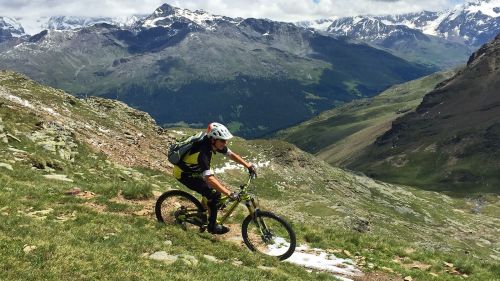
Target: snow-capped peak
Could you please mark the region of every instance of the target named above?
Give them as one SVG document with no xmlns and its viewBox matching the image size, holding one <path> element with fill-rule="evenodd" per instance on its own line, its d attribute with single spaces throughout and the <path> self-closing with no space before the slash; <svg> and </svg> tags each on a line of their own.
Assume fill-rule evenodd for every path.
<svg viewBox="0 0 500 281">
<path fill-rule="evenodd" d="M 316 29 L 314 30 L 326 31 L 328 28 L 333 22 L 333 21 L 337 19 L 339 17 L 333 17 L 335 18 L 328 19 L 324 19 L 309 21 L 304 21 L 296 22 L 295 24 L 300 27 L 309 28 Z"/>
<path fill-rule="evenodd" d="M 396 15 L 376 16 L 358 16 L 342 18 L 332 21 L 332 24 L 325 30 L 337 36 L 347 36 L 362 40 L 383 40 L 389 36 L 393 36 L 399 33 L 403 33 L 417 36 L 419 32 L 428 35 L 441 37 L 456 42 L 460 42 L 472 46 L 477 46 L 481 45 L 495 37 L 500 31 L 500 0 L 472 0 L 448 10 L 437 12 L 421 11 L 423 12 Z"/>
<path fill-rule="evenodd" d="M 473 0 L 468 2 L 463 5 L 463 8 L 459 6 L 458 9 L 468 13 L 475 13 L 480 12 L 485 15 L 492 17 L 496 17 L 500 16 L 500 1 L 498 0 Z"/>
<path fill-rule="evenodd" d="M 67 30 L 76 29 L 93 25 L 101 23 L 106 23 L 122 27 L 126 27 L 131 26 L 145 16 L 141 15 L 131 15 L 133 16 L 111 17 L 88 17 L 66 16 L 58 16 L 52 17 L 48 20 L 47 24 L 42 27 L 53 30 Z"/>
<path fill-rule="evenodd" d="M 0 30 L 3 30 L 5 34 L 6 33 L 10 34 L 11 37 L 20 37 L 24 35 L 26 35 L 24 30 L 21 24 L 14 19 L 8 17 L 4 17 L 0 16 Z"/>
<path fill-rule="evenodd" d="M 209 13 L 202 10 L 191 11 L 187 9 L 184 9 L 171 6 L 167 4 L 165 4 L 160 7 L 150 16 L 145 19 L 142 26 L 150 28 L 159 26 L 168 27 L 175 21 L 186 21 L 194 23 L 206 29 L 214 29 L 214 21 L 218 20 L 225 19 L 225 17 L 217 15 L 213 15 Z"/>
</svg>

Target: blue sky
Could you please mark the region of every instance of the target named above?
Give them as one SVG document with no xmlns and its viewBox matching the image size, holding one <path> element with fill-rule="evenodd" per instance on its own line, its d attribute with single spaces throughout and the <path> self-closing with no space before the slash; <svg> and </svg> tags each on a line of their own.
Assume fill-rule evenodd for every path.
<svg viewBox="0 0 500 281">
<path fill-rule="evenodd" d="M 163 3 L 168 3 L 175 6 L 192 10 L 202 9 L 216 15 L 224 15 L 232 17 L 244 17 L 267 18 L 282 21 L 299 21 L 369 14 L 374 15 L 415 12 L 425 10 L 435 11 L 450 8 L 457 4 L 461 4 L 465 0 L 80 0 L 76 1 L 62 0 L 0 0 L 0 16 L 6 16 L 18 19 L 28 31 L 37 27 L 39 18 L 62 15 L 73 16 L 106 16 L 111 17 L 138 14 L 150 14 Z"/>
</svg>

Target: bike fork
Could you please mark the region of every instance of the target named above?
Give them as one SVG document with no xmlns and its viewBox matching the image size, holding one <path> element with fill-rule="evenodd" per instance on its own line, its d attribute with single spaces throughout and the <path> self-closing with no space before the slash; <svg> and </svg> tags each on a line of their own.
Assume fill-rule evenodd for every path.
<svg viewBox="0 0 500 281">
<path fill-rule="evenodd" d="M 253 222 L 259 230 L 262 238 L 264 242 L 268 243 L 270 240 L 269 235 L 269 231 L 267 227 L 267 226 L 262 218 L 258 216 L 259 210 L 254 200 L 253 199 L 251 200 L 246 202 L 245 204 L 253 218 Z"/>
</svg>

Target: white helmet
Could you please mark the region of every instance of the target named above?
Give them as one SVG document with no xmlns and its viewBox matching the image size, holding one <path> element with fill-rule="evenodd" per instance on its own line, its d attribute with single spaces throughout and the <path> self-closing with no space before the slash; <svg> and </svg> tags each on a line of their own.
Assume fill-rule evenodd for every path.
<svg viewBox="0 0 500 281">
<path fill-rule="evenodd" d="M 231 139 L 233 136 L 225 126 L 219 123 L 213 122 L 208 125 L 207 131 L 207 135 L 212 138 L 214 139 L 218 139 L 227 140 Z"/>
</svg>

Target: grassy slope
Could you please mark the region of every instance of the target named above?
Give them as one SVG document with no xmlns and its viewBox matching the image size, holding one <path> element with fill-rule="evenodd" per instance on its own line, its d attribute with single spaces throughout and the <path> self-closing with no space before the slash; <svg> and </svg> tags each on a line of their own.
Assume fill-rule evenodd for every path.
<svg viewBox="0 0 500 281">
<path fill-rule="evenodd" d="M 500 176 L 498 172 L 500 168 L 500 150 L 498 145 L 500 141 L 500 97 L 498 89 L 500 88 L 500 74 L 498 65 L 500 45 L 500 36 L 496 39 L 480 48 L 469 60 L 467 66 L 452 79 L 426 95 L 414 113 L 408 114 L 396 120 L 391 128 L 371 146 L 353 163 L 349 167 L 366 173 L 376 178 L 395 183 L 406 183 L 427 189 L 448 191 L 467 194 L 474 192 L 499 192 Z"/>
<path fill-rule="evenodd" d="M 150 170 L 151 163 L 131 161 L 147 151 L 144 144 L 139 151 L 134 151 L 141 143 L 128 145 L 129 159 L 116 158 L 117 151 L 96 149 L 107 145 L 105 136 L 93 136 L 102 143 L 96 147 L 88 143 L 84 130 L 92 131 L 96 125 L 103 131 L 117 129 L 113 119 L 95 117 L 98 112 L 113 113 L 114 102 L 107 104 L 108 108 L 78 99 L 73 107 L 64 103 L 67 95 L 33 83 L 20 76 L 5 72 L 0 74 L 0 114 L 2 129 L 19 140 L 8 137 L 8 145 L 0 141 L 0 163 L 12 165 L 13 171 L 0 166 L 0 215 L 3 222 L 0 226 L 0 279 L 50 280 L 67 279 L 151 279 L 166 276 L 175 280 L 189 280 L 206 278 L 268 280 L 327 280 L 333 278 L 326 274 L 309 273 L 302 268 L 255 255 L 238 245 L 203 234 L 185 232 L 176 227 L 157 225 L 151 212 L 155 197 L 164 190 L 179 187 L 162 166 Z M 421 280 L 462 280 L 460 276 L 447 273 L 450 269 L 443 261 L 454 263 L 452 268 L 470 276 L 470 280 L 492 280 L 499 270 L 495 262 L 499 250 L 497 214 L 500 208 L 498 197 L 455 199 L 441 194 L 379 182 L 334 168 L 282 141 L 245 141 L 238 138 L 231 142 L 231 148 L 255 163 L 270 161 L 269 166 L 260 168 L 255 190 L 263 207 L 285 216 L 293 223 L 300 241 L 334 251 L 349 250 L 340 254 L 356 256 L 365 270 L 389 268 L 401 275 L 410 275 Z M 43 144 L 32 140 L 33 133 L 42 131 L 38 122 L 50 119 L 43 107 L 49 105 L 63 116 L 82 120 L 95 118 L 96 124 L 89 122 L 90 128 L 77 126 L 70 139 L 78 145 L 72 148 L 74 160 L 69 161 L 43 148 Z M 170 266 L 142 257 L 160 250 L 173 254 L 188 254 L 196 257 L 200 262 L 195 267 L 179 261 Z M 128 114 L 113 116 L 123 122 L 119 124 L 149 134 L 153 127 L 146 121 L 139 122 Z M 242 170 L 231 170 L 219 176 L 233 187 L 245 176 Z M 96 196 L 87 198 L 65 195 L 65 191 L 74 187 L 93 192 Z M 15 101 L 6 99 L 5 92 L 27 100 L 38 107 L 29 109 Z M 42 176 L 53 173 L 66 175 L 75 182 L 53 181 Z M 363 233 L 352 230 L 362 220 L 369 221 L 370 231 Z M 203 259 L 204 254 L 212 255 L 225 262 L 217 265 Z M 410 268 L 415 261 L 432 266 L 426 270 Z M 179 133 L 171 129 L 162 141 L 166 142 Z M 216 157 L 216 166 L 222 166 L 225 159 Z M 270 271 L 259 269 L 258 265 L 275 267 Z M 240 212 L 232 223 L 238 223 L 244 214 Z M 243 266 L 232 265 L 234 259 L 243 261 Z M 25 253 L 26 246 L 37 246 L 31 252 Z M 126 168 L 122 164 L 136 163 L 135 168 Z M 115 136 L 125 138 L 127 134 L 117 132 Z M 165 240 L 173 241 L 172 247 L 164 244 Z M 148 134 L 148 138 L 162 137 Z M 429 273 L 438 273 L 435 278 Z"/>
<path fill-rule="evenodd" d="M 317 117 L 293 127 L 277 132 L 276 137 L 294 144 L 304 150 L 315 154 L 329 163 L 336 165 L 341 165 L 346 163 L 364 148 L 375 141 L 375 139 L 389 129 L 392 121 L 401 115 L 416 108 L 425 94 L 434 88 L 436 84 L 452 76 L 454 71 L 435 73 L 429 76 L 392 87 L 374 98 L 358 100 L 323 113 Z"/>
</svg>

